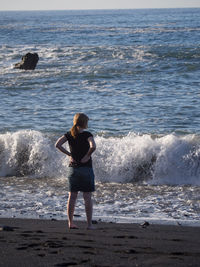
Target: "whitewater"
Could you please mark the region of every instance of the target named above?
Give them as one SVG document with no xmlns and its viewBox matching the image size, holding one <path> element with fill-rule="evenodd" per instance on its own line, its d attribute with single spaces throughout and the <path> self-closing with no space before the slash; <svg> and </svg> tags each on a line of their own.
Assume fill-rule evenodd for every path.
<svg viewBox="0 0 200 267">
<path fill-rule="evenodd" d="M 124 222 L 149 220 L 154 222 L 177 223 L 197 225 L 199 218 L 199 195 L 200 191 L 199 184 L 199 155 L 200 151 L 199 138 L 194 135 L 188 135 L 184 137 L 179 137 L 175 135 L 158 136 L 142 135 L 131 133 L 123 137 L 111 137 L 95 136 L 97 149 L 93 157 L 93 162 L 96 181 L 96 185 L 94 213 L 97 219 L 101 219 L 119 222 Z M 1 195 L 0 210 L 1 216 L 9 216 L 43 218 L 57 218 L 62 219 L 66 218 L 67 184 L 68 158 L 57 151 L 54 146 L 55 137 L 36 131 L 25 130 L 14 133 L 0 134 L 1 182 Z M 80 197 L 77 206 L 77 212 L 82 219 L 84 215 L 84 206 Z"/>
</svg>

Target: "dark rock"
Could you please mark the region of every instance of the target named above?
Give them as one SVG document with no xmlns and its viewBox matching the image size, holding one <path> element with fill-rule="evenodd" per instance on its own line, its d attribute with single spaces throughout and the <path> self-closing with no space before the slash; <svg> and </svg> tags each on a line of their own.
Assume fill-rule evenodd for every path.
<svg viewBox="0 0 200 267">
<path fill-rule="evenodd" d="M 146 221 L 140 225 L 142 226 L 140 227 L 144 228 L 148 227 L 150 224 L 150 223 Z"/>
<path fill-rule="evenodd" d="M 0 227 L 0 230 L 3 231 L 14 231 L 15 228 L 14 227 L 6 226 L 2 226 L 4 227 Z"/>
<path fill-rule="evenodd" d="M 39 57 L 37 53 L 27 53 L 26 55 L 22 57 L 22 61 L 19 63 L 15 64 L 14 68 L 19 69 L 30 70 L 34 70 L 38 62 L 39 58 Z"/>
</svg>

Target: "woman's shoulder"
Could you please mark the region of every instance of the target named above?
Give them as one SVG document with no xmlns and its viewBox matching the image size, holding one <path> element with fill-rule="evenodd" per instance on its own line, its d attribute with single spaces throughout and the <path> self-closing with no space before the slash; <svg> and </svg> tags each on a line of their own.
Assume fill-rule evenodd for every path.
<svg viewBox="0 0 200 267">
<path fill-rule="evenodd" d="M 93 134 L 91 132 L 87 131 L 83 131 L 84 136 L 88 137 L 86 138 L 93 137 Z"/>
<path fill-rule="evenodd" d="M 64 136 L 68 139 L 72 137 L 71 132 L 69 131 L 65 133 Z"/>
</svg>

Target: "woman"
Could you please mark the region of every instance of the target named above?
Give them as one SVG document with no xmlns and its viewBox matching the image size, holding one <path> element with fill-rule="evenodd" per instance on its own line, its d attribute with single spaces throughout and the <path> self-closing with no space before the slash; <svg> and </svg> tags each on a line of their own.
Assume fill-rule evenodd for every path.
<svg viewBox="0 0 200 267">
<path fill-rule="evenodd" d="M 70 229 L 79 229 L 73 222 L 73 218 L 77 196 L 79 191 L 82 191 L 85 204 L 85 208 L 86 214 L 87 219 L 88 229 L 93 229 L 92 222 L 92 213 L 93 209 L 92 196 L 92 192 L 95 191 L 94 178 L 94 174 L 92 165 L 92 161 L 91 154 L 96 150 L 96 145 L 92 134 L 88 131 L 84 131 L 88 126 L 88 122 L 89 118 L 83 113 L 77 113 L 74 117 L 73 122 L 73 126 L 70 131 L 57 140 L 56 146 L 59 150 L 65 154 L 70 157 L 69 170 L 69 177 L 68 175 L 69 183 L 69 195 L 67 208 L 68 220 L 68 225 Z M 63 146 L 64 142 L 68 142 L 70 150 L 70 152 L 66 150 Z"/>
</svg>

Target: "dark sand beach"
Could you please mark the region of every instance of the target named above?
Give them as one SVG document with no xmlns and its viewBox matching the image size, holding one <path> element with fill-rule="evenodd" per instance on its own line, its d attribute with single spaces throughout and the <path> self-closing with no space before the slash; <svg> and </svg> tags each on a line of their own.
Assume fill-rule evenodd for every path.
<svg viewBox="0 0 200 267">
<path fill-rule="evenodd" d="M 150 225 L 144 228 L 137 224 L 120 224 L 99 222 L 95 225 L 97 230 L 85 230 L 85 222 L 77 222 L 79 230 L 71 230 L 67 229 L 67 221 L 23 219 L 8 219 L 0 218 L 0 224 L 1 228 L 0 235 L 0 266 L 8 267 L 21 266 L 33 267 L 40 266 L 118 266 L 182 266 L 200 266 L 200 227 L 187 227 L 179 225 L 175 226 L 161 225 Z"/>
</svg>

